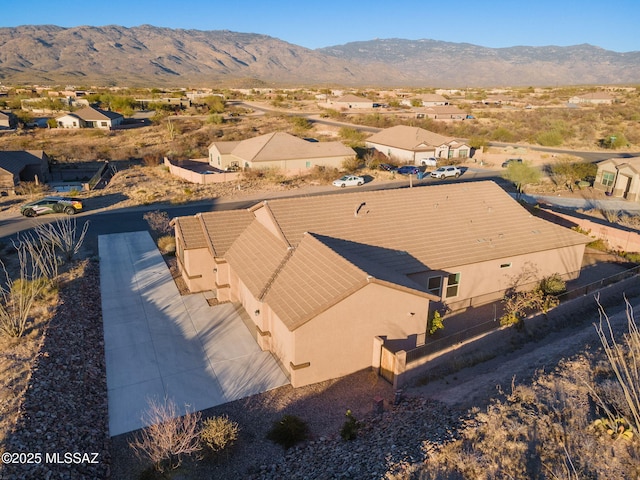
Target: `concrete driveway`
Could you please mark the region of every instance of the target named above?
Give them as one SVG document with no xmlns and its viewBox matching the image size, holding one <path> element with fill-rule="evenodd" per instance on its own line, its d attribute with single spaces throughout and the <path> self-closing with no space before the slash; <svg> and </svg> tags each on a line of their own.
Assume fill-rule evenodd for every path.
<svg viewBox="0 0 640 480">
<path fill-rule="evenodd" d="M 261 351 L 242 320 L 237 305 L 225 304 L 211 307 L 203 294 L 181 296 L 163 259 L 147 231 L 117 234 L 103 235 L 98 238 L 108 394 L 110 435 L 114 436 L 146 426 L 142 418 L 150 399 L 173 399 L 182 415 L 187 410 L 198 411 L 285 385 L 289 381 L 270 353 Z"/>
</svg>

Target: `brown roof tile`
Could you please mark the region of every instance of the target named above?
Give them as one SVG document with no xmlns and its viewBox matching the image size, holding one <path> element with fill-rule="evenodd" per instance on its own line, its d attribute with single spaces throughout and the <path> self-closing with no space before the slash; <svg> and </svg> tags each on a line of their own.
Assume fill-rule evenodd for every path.
<svg viewBox="0 0 640 480">
<path fill-rule="evenodd" d="M 432 132 L 421 128 L 401 125 L 385 129 L 371 136 L 366 140 L 367 142 L 400 148 L 407 150 L 418 150 L 428 146 L 439 146 L 455 140 L 453 137 L 449 137 Z"/>
<path fill-rule="evenodd" d="M 425 186 L 408 190 L 388 190 L 373 192 L 358 192 L 317 197 L 271 200 L 266 204 L 290 244 L 294 246 L 299 243 L 304 232 L 316 232 L 327 236 L 378 247 L 380 254 L 372 254 L 372 259 L 404 273 L 415 272 L 416 260 L 432 270 L 557 248 L 587 242 L 586 237 L 570 230 L 532 216 L 496 184 L 488 181 Z M 384 249 L 408 254 L 385 255 Z"/>
<path fill-rule="evenodd" d="M 340 156 L 350 156 L 356 154 L 353 150 L 339 142 L 310 142 L 283 132 L 275 132 L 245 140 L 238 143 L 231 152 L 235 156 L 251 162 L 271 161 L 278 160 Z"/>
<path fill-rule="evenodd" d="M 271 281 L 277 274 L 280 266 L 287 256 L 289 249 L 285 243 L 270 233 L 258 220 L 254 220 L 240 235 L 226 253 L 225 258 L 242 281 L 256 298 L 261 298 L 264 292 L 269 286 Z"/>
</svg>

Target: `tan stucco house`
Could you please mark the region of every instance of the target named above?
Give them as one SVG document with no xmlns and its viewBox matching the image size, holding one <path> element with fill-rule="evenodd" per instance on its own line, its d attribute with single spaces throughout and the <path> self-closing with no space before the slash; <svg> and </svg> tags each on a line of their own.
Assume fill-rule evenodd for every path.
<svg viewBox="0 0 640 480">
<path fill-rule="evenodd" d="M 91 107 L 87 107 L 55 118 L 58 128 L 67 128 L 71 129 L 88 128 L 111 129 L 119 125 L 123 122 L 124 118 L 121 114 L 111 111 L 107 111 Z"/>
<path fill-rule="evenodd" d="M 421 128 L 401 125 L 388 128 L 374 134 L 367 139 L 365 143 L 368 148 L 374 148 L 389 157 L 401 162 L 419 165 L 421 159 L 428 157 L 434 157 L 438 159 L 466 158 L 471 156 L 471 148 L 468 144 L 461 140 L 431 132 Z"/>
<path fill-rule="evenodd" d="M 344 109 L 344 110 L 355 109 L 369 109 L 373 108 L 374 102 L 367 98 L 351 94 L 347 94 L 337 98 L 331 98 L 327 99 L 327 103 L 322 106 L 327 106 L 331 108 Z"/>
<path fill-rule="evenodd" d="M 374 365 L 380 357 L 378 338 L 405 342 L 411 349 L 426 331 L 428 318 L 434 311 L 467 307 L 500 298 L 515 276 L 533 265 L 540 278 L 555 273 L 574 279 L 579 273 L 587 237 L 531 215 L 492 181 L 429 186 L 419 188 L 268 200 L 245 210 L 210 212 L 174 219 L 179 264 L 182 276 L 191 291 L 214 290 L 219 301 L 240 302 L 250 317 L 250 325 L 260 347 L 273 353 L 296 387 L 343 376 Z M 403 214 L 409 204 L 415 215 Z"/>
<path fill-rule="evenodd" d="M 339 168 L 346 159 L 355 156 L 355 151 L 340 142 L 314 142 L 305 140 L 283 132 L 276 132 L 241 141 L 215 141 L 209 145 L 209 165 L 222 170 L 235 169 L 266 169 L 275 168 L 287 174 L 299 174 L 309 170 L 316 166 Z"/>
<path fill-rule="evenodd" d="M 400 103 L 407 106 L 412 106 L 417 105 L 422 107 L 443 106 L 449 105 L 449 101 L 443 96 L 438 94 L 421 94 L 408 98 L 402 99 Z"/>
<path fill-rule="evenodd" d="M 574 104 L 596 104 L 594 105 L 603 104 L 608 105 L 613 104 L 615 100 L 614 96 L 606 92 L 592 92 L 586 94 L 574 96 L 569 99 L 569 103 Z"/>
<path fill-rule="evenodd" d="M 622 197 L 628 200 L 636 202 L 640 200 L 640 157 L 634 157 L 630 158 L 613 158 L 602 161 L 597 164 L 598 168 L 594 184 L 594 188 L 606 192 L 615 197 Z"/>
</svg>

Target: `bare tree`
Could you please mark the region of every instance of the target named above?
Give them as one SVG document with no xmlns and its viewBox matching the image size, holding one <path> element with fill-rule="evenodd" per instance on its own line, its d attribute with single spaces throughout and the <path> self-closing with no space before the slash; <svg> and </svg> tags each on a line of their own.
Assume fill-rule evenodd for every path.
<svg viewBox="0 0 640 480">
<path fill-rule="evenodd" d="M 185 416 L 179 416 L 175 402 L 170 399 L 165 399 L 163 403 L 151 398 L 148 409 L 143 416 L 143 421 L 151 426 L 140 431 L 129 444 L 139 458 L 147 458 L 151 460 L 158 471 L 162 472 L 167 468 L 174 469 L 181 465 L 182 456 L 192 454 L 201 450 L 198 425 L 201 417 L 200 413 L 187 412 Z"/>
<path fill-rule="evenodd" d="M 610 320 L 597 298 L 600 315 L 600 322 L 595 327 L 608 361 L 622 390 L 630 418 L 626 420 L 628 424 L 633 426 L 636 432 L 640 432 L 640 332 L 633 316 L 633 308 L 625 297 L 628 333 L 624 336 L 622 341 L 616 340 Z M 605 407 L 612 425 L 616 425 L 618 415 L 614 415 Z"/>
<path fill-rule="evenodd" d="M 19 277 L 15 280 L 11 278 L 3 263 L 2 268 L 5 274 L 5 284 L 0 287 L 0 331 L 9 336 L 18 338 L 24 335 L 32 307 L 36 299 L 44 287 L 44 282 L 40 281 L 39 269 L 33 259 L 25 248 L 19 248 L 17 252 L 19 263 Z"/>
<path fill-rule="evenodd" d="M 82 229 L 78 232 L 76 220 L 69 218 L 64 218 L 50 224 L 43 224 L 36 226 L 35 230 L 37 234 L 43 242 L 49 242 L 55 246 L 61 253 L 66 262 L 71 261 L 74 255 L 78 253 L 84 241 L 89 225 L 88 221 L 84 222 Z"/>
</svg>

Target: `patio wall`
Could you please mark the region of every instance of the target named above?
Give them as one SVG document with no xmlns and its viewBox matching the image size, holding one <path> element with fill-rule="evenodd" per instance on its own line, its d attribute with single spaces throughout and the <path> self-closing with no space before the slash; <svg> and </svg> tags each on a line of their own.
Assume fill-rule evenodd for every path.
<svg viewBox="0 0 640 480">
<path fill-rule="evenodd" d="M 201 184 L 213 184 L 236 181 L 240 178 L 241 172 L 224 172 L 211 174 L 207 174 L 196 172 L 196 171 L 174 165 L 167 157 L 164 157 L 164 165 L 168 168 L 170 173 L 192 183 Z"/>
</svg>

